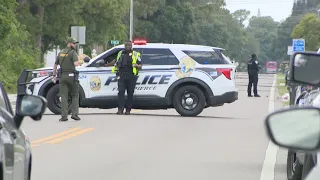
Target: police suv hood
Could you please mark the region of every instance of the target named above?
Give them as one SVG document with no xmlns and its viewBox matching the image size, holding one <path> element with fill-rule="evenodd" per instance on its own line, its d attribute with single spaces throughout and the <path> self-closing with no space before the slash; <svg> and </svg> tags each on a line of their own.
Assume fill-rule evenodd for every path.
<svg viewBox="0 0 320 180">
<path fill-rule="evenodd" d="M 36 69 L 34 70 L 53 70 L 53 67 L 45 67 Z"/>
<path fill-rule="evenodd" d="M 53 67 L 45 67 L 41 68 L 35 69 L 35 71 L 53 71 Z M 86 67 L 83 65 L 87 65 L 89 63 L 85 63 L 80 66 L 75 68 L 77 69 L 82 67 Z M 59 67 L 58 68 L 59 70 Z"/>
</svg>

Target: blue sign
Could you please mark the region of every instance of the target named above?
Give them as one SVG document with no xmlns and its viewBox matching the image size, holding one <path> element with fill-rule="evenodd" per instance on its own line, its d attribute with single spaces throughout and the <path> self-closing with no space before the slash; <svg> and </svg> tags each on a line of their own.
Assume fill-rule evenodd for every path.
<svg viewBox="0 0 320 180">
<path fill-rule="evenodd" d="M 292 44 L 293 48 L 293 52 L 304 52 L 305 50 L 305 40 L 303 39 L 293 39 Z"/>
</svg>

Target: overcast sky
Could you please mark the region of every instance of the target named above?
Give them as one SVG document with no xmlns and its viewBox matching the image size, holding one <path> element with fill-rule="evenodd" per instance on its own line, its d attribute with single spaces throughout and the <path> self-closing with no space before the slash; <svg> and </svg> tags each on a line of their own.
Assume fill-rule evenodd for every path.
<svg viewBox="0 0 320 180">
<path fill-rule="evenodd" d="M 233 12 L 239 9 L 245 9 L 250 11 L 251 12 L 251 16 L 253 15 L 257 15 L 258 9 L 260 8 L 261 15 L 264 16 L 271 16 L 275 21 L 279 21 L 284 20 L 291 14 L 291 12 L 293 5 L 294 0 L 226 0 L 227 8 L 228 9 L 232 12 Z"/>
</svg>

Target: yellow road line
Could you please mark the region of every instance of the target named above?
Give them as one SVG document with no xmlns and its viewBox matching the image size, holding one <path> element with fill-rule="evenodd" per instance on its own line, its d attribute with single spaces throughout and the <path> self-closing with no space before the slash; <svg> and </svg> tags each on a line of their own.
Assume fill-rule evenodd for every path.
<svg viewBox="0 0 320 180">
<path fill-rule="evenodd" d="M 132 113 L 143 111 L 139 109 L 134 109 L 130 112 L 134 112 Z"/>
<path fill-rule="evenodd" d="M 33 145 L 47 141 L 52 139 L 57 138 L 61 136 L 63 136 L 69 133 L 74 132 L 80 130 L 80 128 L 73 128 L 71 129 L 70 129 L 66 131 L 64 131 L 60 133 L 47 137 L 36 140 L 31 142 L 32 146 Z"/>
<path fill-rule="evenodd" d="M 47 142 L 44 143 L 48 144 L 53 144 L 58 143 L 64 140 L 71 138 L 75 136 L 81 135 L 82 134 L 93 130 L 93 128 L 86 128 L 88 129 L 83 129 L 79 131 L 72 133 L 68 134 L 68 135 L 57 138 Z"/>
</svg>

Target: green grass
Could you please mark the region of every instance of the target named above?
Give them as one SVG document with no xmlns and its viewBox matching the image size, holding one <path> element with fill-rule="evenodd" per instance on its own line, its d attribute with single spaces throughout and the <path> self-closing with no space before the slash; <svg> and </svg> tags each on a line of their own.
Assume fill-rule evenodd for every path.
<svg viewBox="0 0 320 180">
<path fill-rule="evenodd" d="M 277 74 L 277 86 L 280 97 L 286 93 L 288 93 L 287 87 L 283 85 L 282 87 L 280 84 L 285 84 L 285 74 Z M 289 105 L 289 102 L 283 102 L 283 104 L 284 106 Z"/>
</svg>

